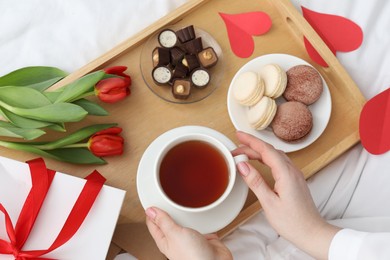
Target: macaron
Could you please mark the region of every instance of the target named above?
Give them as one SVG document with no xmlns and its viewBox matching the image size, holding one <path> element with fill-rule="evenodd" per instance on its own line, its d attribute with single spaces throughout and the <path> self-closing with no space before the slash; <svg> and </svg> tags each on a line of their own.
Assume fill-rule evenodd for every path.
<svg viewBox="0 0 390 260">
<path fill-rule="evenodd" d="M 272 98 L 277 98 L 281 96 L 285 90 L 287 83 L 287 77 L 286 73 L 279 65 L 275 64 L 267 64 L 260 69 L 259 73 L 264 82 L 265 87 L 265 91 L 264 95 L 265 95 Z"/>
<path fill-rule="evenodd" d="M 251 71 L 240 73 L 232 85 L 232 90 L 233 96 L 238 103 L 245 106 L 250 106 L 254 105 L 259 102 L 259 100 L 263 97 L 264 91 L 264 84 L 261 78 L 258 73 Z"/>
<path fill-rule="evenodd" d="M 263 96 L 258 103 L 257 103 L 253 106 L 249 107 L 247 111 L 247 115 L 248 121 L 252 128 L 256 129 L 257 130 L 262 130 L 268 127 L 271 123 L 275 115 L 277 110 L 277 106 L 275 100 L 269 97 L 265 96 Z"/>
<path fill-rule="evenodd" d="M 323 84 L 322 79 L 320 75 L 317 70 L 310 66 L 306 65 L 298 65 L 291 68 L 287 71 L 287 77 L 288 81 L 286 89 L 283 95 L 284 98 L 289 101 L 298 101 L 308 105 L 312 104 L 319 99 L 323 91 Z"/>
<path fill-rule="evenodd" d="M 272 122 L 271 126 L 273 131 L 276 136 L 283 140 L 287 142 L 296 142 L 300 140 L 306 136 L 311 130 L 313 125 L 313 118 L 311 113 L 307 106 L 300 102 L 294 101 L 289 101 L 282 104 L 278 106 L 276 114 Z"/>
</svg>

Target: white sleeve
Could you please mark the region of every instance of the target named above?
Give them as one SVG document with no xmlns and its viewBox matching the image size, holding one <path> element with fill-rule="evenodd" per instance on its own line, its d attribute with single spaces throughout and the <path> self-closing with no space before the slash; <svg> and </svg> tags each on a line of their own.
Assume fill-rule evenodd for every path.
<svg viewBox="0 0 390 260">
<path fill-rule="evenodd" d="M 356 231 L 349 229 L 342 229 L 336 234 L 331 243 L 329 251 L 329 260 L 361 260 L 365 259 L 386 260 L 390 259 L 390 233 L 381 232 L 379 233 L 372 233 L 366 232 Z"/>
</svg>

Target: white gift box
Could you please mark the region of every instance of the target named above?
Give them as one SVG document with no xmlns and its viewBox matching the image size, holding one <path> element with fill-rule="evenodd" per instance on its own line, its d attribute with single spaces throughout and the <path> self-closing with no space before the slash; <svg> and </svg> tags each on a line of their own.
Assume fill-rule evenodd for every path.
<svg viewBox="0 0 390 260">
<path fill-rule="evenodd" d="M 112 237 L 125 195 L 125 191 L 104 185 L 101 190 L 88 214 L 79 229 L 69 241 L 60 247 L 42 257 L 58 259 L 81 260 L 92 260 L 105 259 Z M 22 250 L 43 250 L 49 248 L 59 233 L 78 197 L 86 181 L 86 180 L 58 172 L 55 176 L 30 234 Z M 0 202 L 6 209 L 12 221 L 14 226 L 31 187 L 31 179 L 30 170 L 28 164 L 0 156 Z M 0 215 L 0 239 L 9 241 L 5 228 L 5 220 L 2 213 Z M 6 255 L 0 254 L 0 259 L 14 259 L 13 255 Z"/>
</svg>

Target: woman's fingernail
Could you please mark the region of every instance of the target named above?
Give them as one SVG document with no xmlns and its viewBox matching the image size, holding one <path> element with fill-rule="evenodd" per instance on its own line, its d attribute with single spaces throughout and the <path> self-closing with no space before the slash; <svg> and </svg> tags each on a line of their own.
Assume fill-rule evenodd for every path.
<svg viewBox="0 0 390 260">
<path fill-rule="evenodd" d="M 242 176 L 247 177 L 250 171 L 250 170 L 246 162 L 239 162 L 237 165 L 237 167 Z"/>
<path fill-rule="evenodd" d="M 154 208 L 150 207 L 151 208 L 147 208 L 145 212 L 148 217 L 153 220 L 154 220 L 157 214 L 156 210 Z"/>
</svg>

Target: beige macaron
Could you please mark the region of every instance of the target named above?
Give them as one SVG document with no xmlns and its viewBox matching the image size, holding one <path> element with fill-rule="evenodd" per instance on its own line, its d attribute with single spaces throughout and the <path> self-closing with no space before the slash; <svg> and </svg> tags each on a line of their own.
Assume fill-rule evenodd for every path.
<svg viewBox="0 0 390 260">
<path fill-rule="evenodd" d="M 251 127 L 257 130 L 262 130 L 268 127 L 271 123 L 275 115 L 277 110 L 277 106 L 275 100 L 269 97 L 265 96 L 263 96 L 258 103 L 257 103 L 253 106 L 249 107 L 247 111 L 247 117 Z"/>
<path fill-rule="evenodd" d="M 263 97 L 264 91 L 264 84 L 261 78 L 258 73 L 252 71 L 248 71 L 242 73 L 237 77 L 232 86 L 232 90 L 233 96 L 238 103 L 245 106 L 251 106 L 255 104 Z"/>
<path fill-rule="evenodd" d="M 265 87 L 265 91 L 264 95 L 273 98 L 277 98 L 281 96 L 284 92 L 286 88 L 287 82 L 287 77 L 286 73 L 279 65 L 275 64 L 268 64 L 264 66 L 261 69 L 259 73 L 264 82 Z"/>
</svg>

